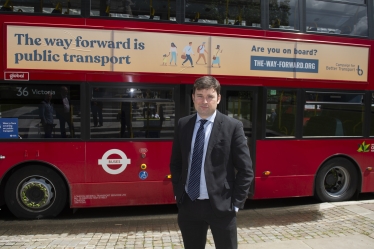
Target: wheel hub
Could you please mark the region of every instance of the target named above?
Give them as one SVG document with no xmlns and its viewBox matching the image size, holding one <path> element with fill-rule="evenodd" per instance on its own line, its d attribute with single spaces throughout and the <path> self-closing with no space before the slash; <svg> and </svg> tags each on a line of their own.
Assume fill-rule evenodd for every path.
<svg viewBox="0 0 374 249">
<path fill-rule="evenodd" d="M 347 190 L 349 186 L 350 179 L 348 171 L 343 167 L 341 166 L 337 166 L 335 167 L 330 169 L 325 176 L 324 182 L 325 186 L 325 190 L 328 195 L 336 198 L 344 194 Z"/>
<path fill-rule="evenodd" d="M 44 179 L 40 179 L 32 178 L 31 179 L 24 183 L 21 188 L 20 193 L 21 200 L 24 205 L 30 208 L 37 209 L 43 208 L 43 207 L 47 206 L 54 195 L 52 191 L 52 189 L 51 185 L 47 183 Z"/>
<path fill-rule="evenodd" d="M 327 185 L 332 186 L 334 186 L 335 185 L 337 181 L 337 177 L 333 174 L 328 174 L 326 177 L 325 181 Z"/>
</svg>

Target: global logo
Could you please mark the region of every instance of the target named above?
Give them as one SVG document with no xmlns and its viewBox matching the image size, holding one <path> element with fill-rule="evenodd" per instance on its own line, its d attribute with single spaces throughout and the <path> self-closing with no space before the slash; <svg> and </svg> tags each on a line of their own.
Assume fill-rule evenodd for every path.
<svg viewBox="0 0 374 249">
<path fill-rule="evenodd" d="M 370 151 L 369 147 L 370 149 L 371 144 L 366 144 L 364 140 L 361 145 L 360 143 L 358 146 L 359 147 L 357 151 L 358 152 L 370 152 Z M 372 147 L 371 149 L 373 149 L 373 145 Z"/>
<path fill-rule="evenodd" d="M 98 164 L 101 165 L 104 170 L 108 173 L 114 175 L 122 173 L 125 169 L 126 169 L 127 165 L 131 163 L 131 160 L 127 158 L 126 154 L 122 151 L 117 149 L 111 149 L 104 153 L 104 154 L 101 159 L 98 160 Z M 119 155 L 121 159 L 107 159 L 112 155 Z M 122 165 L 117 169 L 113 169 L 108 166 L 109 165 Z"/>
</svg>

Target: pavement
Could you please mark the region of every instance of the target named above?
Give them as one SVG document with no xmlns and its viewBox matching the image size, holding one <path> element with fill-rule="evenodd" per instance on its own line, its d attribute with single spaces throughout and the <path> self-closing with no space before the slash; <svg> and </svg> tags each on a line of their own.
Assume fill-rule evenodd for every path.
<svg viewBox="0 0 374 249">
<path fill-rule="evenodd" d="M 374 199 L 367 201 L 355 201 L 335 203 L 325 203 L 312 205 L 308 205 L 304 207 L 278 208 L 262 209 L 260 213 L 265 214 L 269 212 L 273 215 L 278 213 L 281 218 L 278 221 L 274 220 L 273 224 L 260 227 L 251 227 L 247 229 L 238 225 L 239 243 L 239 249 L 262 249 L 266 248 L 293 249 L 332 249 L 336 248 L 343 249 L 352 249 L 356 248 L 363 249 L 374 249 Z M 310 215 L 311 220 L 304 222 L 297 222 L 297 215 L 304 216 L 300 219 L 304 219 L 307 213 L 314 210 L 318 212 Z M 205 248 L 210 249 L 215 248 L 214 245 Z M 242 214 L 238 214 L 238 220 L 240 220 Z M 287 214 L 294 217 L 287 219 Z M 311 217 L 313 217 L 319 216 L 316 220 Z M 294 222 L 289 223 L 290 219 Z"/>
<path fill-rule="evenodd" d="M 374 200 L 365 200 L 336 203 L 317 203 L 277 207 L 253 208 L 249 206 L 239 212 L 237 216 L 239 249 L 281 248 L 290 249 L 332 249 L 336 248 L 345 249 L 358 249 L 374 248 Z M 130 215 L 125 216 L 93 217 L 76 219 L 71 217 L 58 219 L 25 221 L 21 220 L 10 220 L 0 219 L 0 248 L 87 248 L 130 248 L 175 249 L 184 248 L 182 238 L 178 227 L 176 214 L 140 215 Z M 215 248 L 212 235 L 208 232 L 206 249 L 211 249 Z"/>
</svg>

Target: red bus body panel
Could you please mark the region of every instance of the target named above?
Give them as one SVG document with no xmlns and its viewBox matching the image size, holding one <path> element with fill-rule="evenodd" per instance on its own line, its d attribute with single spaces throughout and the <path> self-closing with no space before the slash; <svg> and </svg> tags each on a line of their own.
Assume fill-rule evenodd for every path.
<svg viewBox="0 0 374 249">
<path fill-rule="evenodd" d="M 369 166 L 374 168 L 374 139 L 352 139 L 348 140 L 272 140 L 256 141 L 256 156 L 255 189 L 254 199 L 300 196 L 313 196 L 315 176 L 319 168 L 324 162 L 333 157 L 338 156 L 346 157 L 359 166 L 358 170 L 362 176 L 362 181 L 361 192 L 374 192 L 374 172 L 366 170 Z M 372 145 L 370 152 L 357 152 L 358 146 L 364 141 Z M 262 173 L 266 171 L 272 172 L 268 177 Z"/>
<path fill-rule="evenodd" d="M 72 186 L 72 200 L 73 206 L 81 207 L 102 205 L 103 200 L 109 206 L 156 204 L 175 203 L 172 188 L 171 179 L 167 177 L 170 173 L 169 166 L 172 142 L 157 142 L 94 142 L 86 143 L 86 158 L 87 176 L 86 180 L 88 184 L 78 184 Z M 103 157 L 104 153 L 113 149 L 118 149 L 124 152 L 131 161 L 123 172 L 115 175 L 107 173 L 97 161 Z M 147 172 L 148 175 L 146 179 L 141 179 L 139 175 L 142 171 Z M 119 159 L 120 155 L 111 155 L 109 159 Z M 114 169 L 120 165 L 109 166 Z M 140 155 L 145 153 L 145 159 Z M 146 167 L 144 171 L 141 167 L 142 165 Z"/>
<path fill-rule="evenodd" d="M 172 142 L 92 142 L 88 143 L 82 142 L 26 142 L 16 143 L 10 142 L 1 145 L 1 154 L 6 156 L 5 160 L 0 160 L 0 176 L 2 176 L 14 166 L 26 163 L 31 166 L 37 163 L 47 164 L 53 166 L 62 174 L 69 185 L 71 193 L 71 207 L 117 206 L 174 203 L 174 199 L 171 181 L 168 177 L 169 173 L 169 165 Z M 123 172 L 115 175 L 108 174 L 98 162 L 102 157 L 106 151 L 112 149 L 121 149 L 131 161 L 127 166 Z M 148 176 L 145 180 L 140 179 L 139 174 L 142 170 L 148 172 Z M 145 150 L 145 159 L 141 157 L 140 149 Z M 107 157 L 110 159 L 118 159 L 121 157 L 114 155 Z M 110 165 L 109 167 L 116 170 L 121 165 Z M 146 170 L 141 169 L 142 164 L 146 164 Z"/>
<path fill-rule="evenodd" d="M 45 163 L 51 165 L 59 170 L 70 184 L 83 182 L 86 173 L 85 160 L 85 143 L 81 142 L 6 142 L 8 143 L 1 142 L 1 154 L 5 156 L 5 160 L 0 160 L 0 175 L 1 177 L 14 166 L 21 164 L 28 163 L 28 164 Z"/>
</svg>

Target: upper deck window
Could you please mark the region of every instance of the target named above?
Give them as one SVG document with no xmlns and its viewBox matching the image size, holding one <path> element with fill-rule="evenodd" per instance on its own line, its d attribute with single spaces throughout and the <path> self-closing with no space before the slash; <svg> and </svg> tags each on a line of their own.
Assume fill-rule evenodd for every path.
<svg viewBox="0 0 374 249">
<path fill-rule="evenodd" d="M 299 24 L 299 7 L 298 0 L 269 0 L 269 22 L 270 28 L 275 29 L 298 30 L 300 29 Z"/>
<path fill-rule="evenodd" d="M 347 35 L 358 36 L 368 36 L 368 30 L 367 7 L 364 0 L 329 1 L 317 0 L 308 0 L 306 3 L 306 23 L 308 32 L 315 32 Z"/>
<path fill-rule="evenodd" d="M 176 21 L 176 0 L 151 0 L 147 1 L 125 0 L 91 0 L 91 8 L 90 15 L 93 16 L 114 17 L 121 18 L 133 18 L 140 19 L 159 20 L 163 20 Z"/>
<path fill-rule="evenodd" d="M 187 0 L 185 8 L 185 22 L 193 22 L 209 24 L 228 25 L 246 26 L 253 27 L 261 27 L 261 0 L 233 0 L 229 1 L 193 0 Z"/>
<path fill-rule="evenodd" d="M 81 0 L 77 0 L 69 1 L 71 0 L 54 1 L 50 1 L 30 0 L 26 1 L 22 0 L 2 0 L 1 5 L 0 12 L 5 12 L 28 13 L 32 13 L 60 15 L 62 14 L 67 15 L 81 15 Z"/>
</svg>

